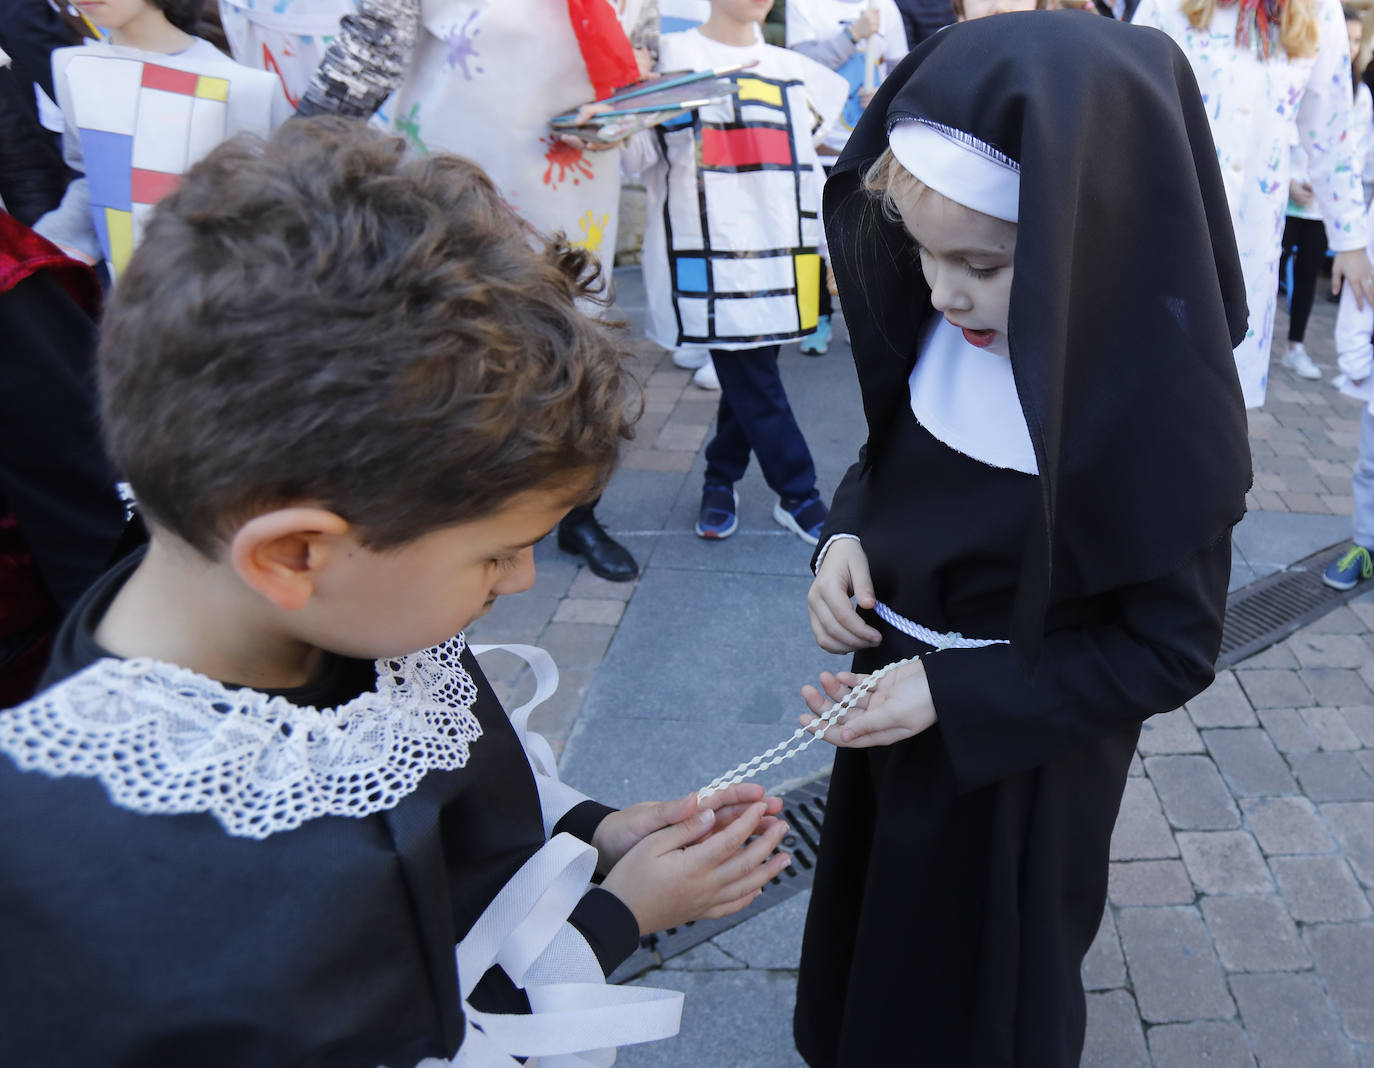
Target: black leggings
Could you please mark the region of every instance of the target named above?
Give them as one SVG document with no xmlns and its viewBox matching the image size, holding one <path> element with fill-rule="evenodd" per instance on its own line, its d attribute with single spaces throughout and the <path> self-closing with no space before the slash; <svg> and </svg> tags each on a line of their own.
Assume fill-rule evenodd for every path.
<svg viewBox="0 0 1374 1068">
<path fill-rule="evenodd" d="M 1327 249 L 1324 225 L 1320 220 L 1298 218 L 1290 216 L 1286 219 L 1282 242 L 1283 256 L 1293 255 L 1293 280 L 1290 292 L 1290 318 L 1288 341 L 1302 343 L 1313 304 L 1318 276 Z"/>
</svg>

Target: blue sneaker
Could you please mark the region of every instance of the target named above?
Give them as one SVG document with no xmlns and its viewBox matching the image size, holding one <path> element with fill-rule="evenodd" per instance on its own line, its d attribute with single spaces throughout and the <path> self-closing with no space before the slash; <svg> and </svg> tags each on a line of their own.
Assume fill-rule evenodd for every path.
<svg viewBox="0 0 1374 1068">
<path fill-rule="evenodd" d="M 1343 591 L 1352 589 L 1361 581 L 1374 577 L 1374 561 L 1369 550 L 1357 544 L 1352 544 L 1350 548 L 1328 566 L 1323 573 L 1322 580 L 1327 586 Z"/>
<path fill-rule="evenodd" d="M 811 545 L 816 545 L 829 511 L 816 492 L 809 496 L 801 499 L 785 500 L 780 499 L 773 509 L 773 517 L 781 526 L 797 535 Z"/>
<path fill-rule="evenodd" d="M 820 315 L 818 321 L 817 326 L 814 332 L 804 337 L 800 344 L 800 351 L 807 355 L 821 355 L 827 352 L 832 334 L 832 330 L 829 315 Z"/>
<path fill-rule="evenodd" d="M 738 495 L 730 485 L 706 484 L 703 489 L 702 500 L 695 531 L 698 536 L 707 539 L 724 539 L 734 533 L 738 525 L 737 509 L 738 505 Z"/>
</svg>

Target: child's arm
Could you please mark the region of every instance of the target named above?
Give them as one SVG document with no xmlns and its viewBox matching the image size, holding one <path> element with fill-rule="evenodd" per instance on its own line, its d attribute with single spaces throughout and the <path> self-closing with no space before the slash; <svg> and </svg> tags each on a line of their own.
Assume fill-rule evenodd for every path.
<svg viewBox="0 0 1374 1068">
<path fill-rule="evenodd" d="M 79 175 L 70 182 L 60 204 L 37 220 L 32 227 L 39 234 L 60 247 L 69 255 L 90 264 L 97 263 L 103 255 L 92 217 L 80 135 L 68 117 L 72 114 L 72 103 L 66 94 L 64 80 L 60 80 L 57 87 L 64 120 L 62 144 L 64 161 Z"/>
<path fill-rule="evenodd" d="M 402 83 L 413 59 L 421 29 L 420 0 L 359 0 L 356 14 L 343 17 L 338 35 L 334 38 L 302 97 L 297 111 L 298 115 L 334 114 L 367 120 Z"/>
<path fill-rule="evenodd" d="M 973 789 L 1045 762 L 1078 745 L 1131 728 L 1151 715 L 1181 706 L 1211 683 L 1220 643 L 1231 556 L 1229 532 L 1176 571 L 1161 578 L 1107 593 L 1082 607 L 1100 620 L 1047 633 L 1037 662 L 1028 672 L 1012 646 L 1003 644 L 974 649 L 951 649 L 923 655 L 919 667 L 899 669 L 880 681 L 870 698 L 874 722 L 864 725 L 865 712 L 849 715 L 846 730 L 827 732 L 826 739 L 845 747 L 887 743 L 865 738 L 871 728 L 893 732 L 892 741 L 922 731 L 938 720 L 942 739 L 961 789 Z M 810 693 L 812 709 L 829 705 Z"/>
<path fill-rule="evenodd" d="M 1374 331 L 1374 304 L 1357 302 L 1352 290 L 1348 288 L 1342 291 L 1335 328 L 1335 342 L 1340 370 L 1347 376 L 1351 383 L 1361 383 L 1368 378 L 1374 363 L 1374 344 L 1370 343 Z"/>
</svg>

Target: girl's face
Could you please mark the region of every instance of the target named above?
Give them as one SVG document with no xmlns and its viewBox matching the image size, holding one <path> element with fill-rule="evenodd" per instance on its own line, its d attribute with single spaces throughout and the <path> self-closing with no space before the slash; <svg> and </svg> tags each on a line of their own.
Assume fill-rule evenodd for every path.
<svg viewBox="0 0 1374 1068">
<path fill-rule="evenodd" d="M 120 30 L 151 10 L 157 10 L 146 0 L 76 0 L 76 5 L 91 22 L 105 30 Z"/>
<path fill-rule="evenodd" d="M 931 290 L 932 305 L 951 323 L 962 329 L 965 339 L 974 346 L 1009 356 L 1007 333 L 1017 225 L 964 207 L 926 186 L 915 195 L 894 197 L 905 227 L 918 245 L 922 271 Z"/>
<path fill-rule="evenodd" d="M 1363 24 L 1358 20 L 1346 21 L 1349 40 L 1350 53 L 1352 62 L 1357 60 L 1362 45 L 1363 35 Z"/>
</svg>

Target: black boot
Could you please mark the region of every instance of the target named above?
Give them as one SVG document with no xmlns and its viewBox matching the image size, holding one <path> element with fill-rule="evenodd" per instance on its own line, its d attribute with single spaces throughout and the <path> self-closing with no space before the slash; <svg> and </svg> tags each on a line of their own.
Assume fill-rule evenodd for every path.
<svg viewBox="0 0 1374 1068">
<path fill-rule="evenodd" d="M 635 580 L 639 572 L 638 566 L 628 550 L 612 539 L 596 519 L 590 508 L 573 510 L 560 522 L 557 533 L 557 543 L 560 549 L 582 556 L 593 573 L 606 580 L 619 582 Z"/>
</svg>

